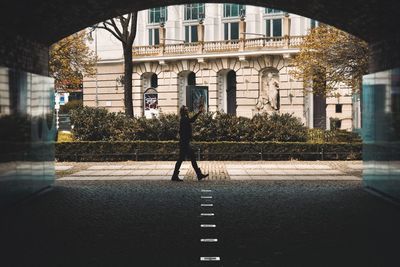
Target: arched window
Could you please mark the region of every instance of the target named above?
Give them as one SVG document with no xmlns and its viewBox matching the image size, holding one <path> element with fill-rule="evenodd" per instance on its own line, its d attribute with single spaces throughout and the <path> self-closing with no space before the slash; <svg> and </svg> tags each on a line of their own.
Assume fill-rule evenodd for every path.
<svg viewBox="0 0 400 267">
<path fill-rule="evenodd" d="M 194 72 L 190 72 L 188 75 L 187 80 L 187 85 L 196 85 L 196 74 Z"/>
<path fill-rule="evenodd" d="M 153 73 L 151 76 L 151 87 L 153 88 L 157 88 L 158 86 L 158 79 L 157 74 Z"/>
<path fill-rule="evenodd" d="M 227 111 L 225 111 L 229 114 L 236 115 L 236 110 L 237 106 L 236 101 L 236 72 L 232 70 L 230 70 L 227 74 L 226 79 L 227 88 L 226 86 L 226 92 L 227 100 L 226 98 L 227 104 Z"/>
</svg>

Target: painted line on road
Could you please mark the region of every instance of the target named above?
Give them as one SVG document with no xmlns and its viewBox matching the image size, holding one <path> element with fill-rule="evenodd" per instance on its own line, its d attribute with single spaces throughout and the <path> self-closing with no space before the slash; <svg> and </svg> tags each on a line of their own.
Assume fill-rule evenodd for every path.
<svg viewBox="0 0 400 267">
<path fill-rule="evenodd" d="M 201 199 L 211 199 L 214 197 L 210 196 L 201 196 Z"/>
<path fill-rule="evenodd" d="M 201 213 L 200 216 L 213 216 L 216 214 L 212 213 Z"/>
<path fill-rule="evenodd" d="M 203 228 L 215 228 L 216 226 L 216 224 L 201 224 L 200 226 Z"/>
<path fill-rule="evenodd" d="M 213 207 L 213 204 L 201 204 L 201 207 Z"/>
<path fill-rule="evenodd" d="M 207 193 L 212 192 L 212 190 L 206 189 L 201 189 L 201 192 L 209 192 Z"/>
<path fill-rule="evenodd" d="M 204 239 L 200 239 L 200 242 L 218 242 L 218 239 L 214 238 L 208 238 Z"/>
<path fill-rule="evenodd" d="M 200 261 L 219 261 L 221 260 L 220 257 L 200 257 Z"/>
</svg>

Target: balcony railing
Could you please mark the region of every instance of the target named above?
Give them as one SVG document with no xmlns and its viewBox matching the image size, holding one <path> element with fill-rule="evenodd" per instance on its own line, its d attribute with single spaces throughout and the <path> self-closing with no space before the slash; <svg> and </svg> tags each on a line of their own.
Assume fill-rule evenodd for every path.
<svg viewBox="0 0 400 267">
<path fill-rule="evenodd" d="M 226 52 L 238 52 L 251 51 L 264 50 L 287 49 L 298 48 L 302 42 L 304 36 L 292 36 L 288 37 L 279 37 L 257 38 L 240 40 L 216 41 L 210 41 L 202 43 L 199 42 L 195 43 L 169 44 L 162 45 L 140 46 L 133 46 L 133 53 L 134 57 L 166 56 L 181 55 L 196 55 L 217 53 Z"/>
</svg>

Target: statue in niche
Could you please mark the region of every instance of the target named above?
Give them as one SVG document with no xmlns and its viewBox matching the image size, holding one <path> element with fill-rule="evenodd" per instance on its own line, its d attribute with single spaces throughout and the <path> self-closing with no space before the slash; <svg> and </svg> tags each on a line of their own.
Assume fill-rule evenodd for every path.
<svg viewBox="0 0 400 267">
<path fill-rule="evenodd" d="M 267 110 L 268 106 L 273 110 L 278 110 L 279 108 L 279 82 L 277 78 L 278 74 L 279 73 L 270 72 L 268 72 L 263 74 L 261 82 L 259 97 L 257 101 L 256 106 L 258 110 Z"/>
</svg>

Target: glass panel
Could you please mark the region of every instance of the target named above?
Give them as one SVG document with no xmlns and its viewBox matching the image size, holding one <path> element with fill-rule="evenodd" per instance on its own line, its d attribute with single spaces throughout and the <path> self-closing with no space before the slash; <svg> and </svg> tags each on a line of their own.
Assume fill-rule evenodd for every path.
<svg viewBox="0 0 400 267">
<path fill-rule="evenodd" d="M 189 20 L 191 16 L 190 15 L 190 5 L 185 5 L 184 10 L 185 8 L 185 20 Z"/>
<path fill-rule="evenodd" d="M 189 26 L 185 26 L 185 42 L 190 42 L 189 30 Z"/>
<path fill-rule="evenodd" d="M 273 22 L 273 35 L 274 37 L 278 36 L 282 36 L 282 20 L 280 19 L 274 19 Z"/>
<path fill-rule="evenodd" d="M 231 23 L 231 40 L 235 40 L 239 39 L 239 23 Z"/>
<path fill-rule="evenodd" d="M 316 20 L 311 19 L 311 20 L 310 24 L 311 28 L 312 29 L 316 27 Z"/>
<path fill-rule="evenodd" d="M 197 26 L 191 26 L 191 42 L 196 42 L 198 41 L 197 30 Z"/>
<path fill-rule="evenodd" d="M 157 28 L 158 29 L 154 29 L 154 44 L 157 45 L 160 43 L 159 36 L 159 29 Z"/>
<path fill-rule="evenodd" d="M 149 29 L 149 33 L 148 31 L 149 35 L 149 45 L 154 45 L 153 40 L 153 29 Z"/>
<path fill-rule="evenodd" d="M 54 107 L 54 80 L 51 78 L 4 67 L 0 67 L 0 148 L 0 208 L 10 205 L 51 184 L 54 180 L 54 142 L 56 134 Z"/>
<path fill-rule="evenodd" d="M 230 15 L 230 4 L 224 4 L 224 17 L 229 17 Z"/>
<path fill-rule="evenodd" d="M 158 77 L 154 72 L 151 77 L 151 87 L 153 88 L 157 88 L 158 86 Z"/>
<path fill-rule="evenodd" d="M 159 7 L 157 8 L 153 8 L 149 9 L 149 23 L 160 23 L 161 21 L 161 19 L 159 18 L 163 17 L 164 22 L 167 21 L 167 8 L 165 7 Z"/>
<path fill-rule="evenodd" d="M 225 23 L 224 26 L 224 40 L 229 40 L 229 23 Z"/>
<path fill-rule="evenodd" d="M 266 35 L 267 37 L 271 37 L 271 20 L 266 20 Z"/>
<path fill-rule="evenodd" d="M 363 155 L 364 165 L 363 176 L 365 185 L 386 195 L 400 200 L 400 98 L 400 69 L 394 69 L 364 76 L 363 80 L 362 101 L 362 117 Z"/>
</svg>

